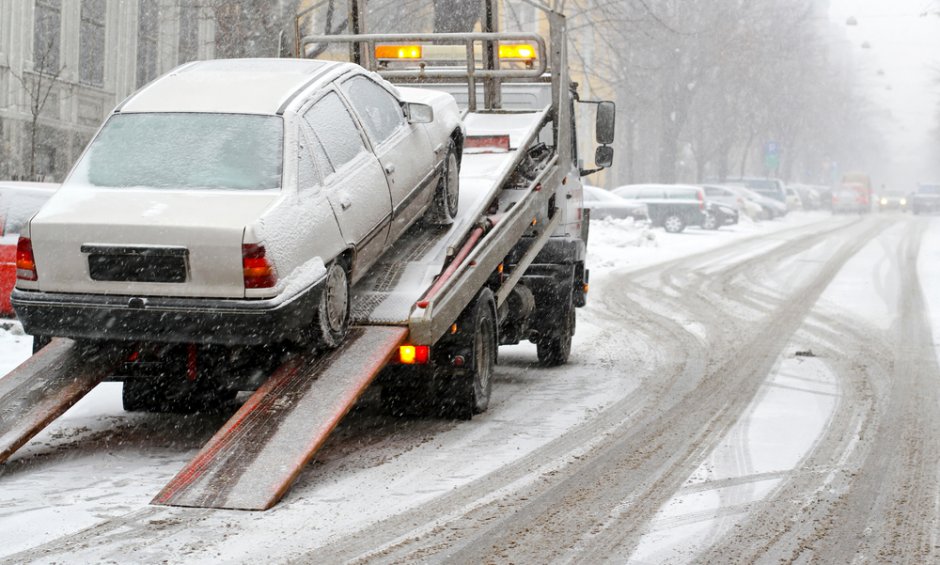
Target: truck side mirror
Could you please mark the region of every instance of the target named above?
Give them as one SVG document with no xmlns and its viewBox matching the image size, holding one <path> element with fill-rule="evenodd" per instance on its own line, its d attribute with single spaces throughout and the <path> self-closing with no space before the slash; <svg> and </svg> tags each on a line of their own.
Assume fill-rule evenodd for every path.
<svg viewBox="0 0 940 565">
<path fill-rule="evenodd" d="M 432 123 L 434 118 L 433 109 L 430 105 L 412 102 L 408 102 L 403 105 L 405 116 L 408 122 L 413 124 L 418 123 Z"/>
<path fill-rule="evenodd" d="M 616 110 L 615 103 L 611 101 L 602 101 L 598 103 L 596 115 L 596 142 L 603 145 L 609 145 L 615 142 L 615 118 Z"/>
<path fill-rule="evenodd" d="M 603 168 L 607 168 L 611 166 L 613 162 L 614 148 L 608 145 L 603 145 L 598 147 L 597 148 L 595 154 L 595 163 L 597 167 Z"/>
</svg>

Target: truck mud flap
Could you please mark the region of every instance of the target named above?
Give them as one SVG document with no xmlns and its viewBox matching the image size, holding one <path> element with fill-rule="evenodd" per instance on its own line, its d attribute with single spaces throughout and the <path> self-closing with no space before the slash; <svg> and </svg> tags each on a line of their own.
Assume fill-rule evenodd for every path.
<svg viewBox="0 0 940 565">
<path fill-rule="evenodd" d="M 70 339 L 56 338 L 15 369 L 0 379 L 0 463 L 4 462 L 18 449 L 89 392 L 100 382 L 111 374 L 121 359 L 122 352 L 120 348 L 108 345 L 82 345 Z"/>
<path fill-rule="evenodd" d="M 321 355 L 298 356 L 286 362 L 265 382 L 154 499 L 152 504 L 178 506 L 251 510 L 267 510 L 279 501 L 307 463 L 311 460 L 335 427 L 377 375 L 408 334 L 404 327 L 354 327 L 344 344 L 335 350 Z"/>
</svg>

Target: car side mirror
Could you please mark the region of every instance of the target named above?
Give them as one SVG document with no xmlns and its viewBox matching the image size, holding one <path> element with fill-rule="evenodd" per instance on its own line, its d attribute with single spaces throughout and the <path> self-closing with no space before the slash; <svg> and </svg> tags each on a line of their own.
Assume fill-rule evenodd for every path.
<svg viewBox="0 0 940 565">
<path fill-rule="evenodd" d="M 615 142 L 615 123 L 616 107 L 614 102 L 610 101 L 602 101 L 597 104 L 595 132 L 596 130 L 596 142 L 603 145 L 609 145 Z"/>
<path fill-rule="evenodd" d="M 415 124 L 422 123 L 431 123 L 434 119 L 433 108 L 429 105 L 420 103 L 408 102 L 403 105 L 405 116 L 409 123 Z"/>
</svg>

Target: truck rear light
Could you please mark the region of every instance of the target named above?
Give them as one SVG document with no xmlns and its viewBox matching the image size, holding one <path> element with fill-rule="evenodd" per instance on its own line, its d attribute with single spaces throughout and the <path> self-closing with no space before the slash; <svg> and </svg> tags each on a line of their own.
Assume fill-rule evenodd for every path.
<svg viewBox="0 0 940 565">
<path fill-rule="evenodd" d="M 248 289 L 269 288 L 275 287 L 277 281 L 277 275 L 275 267 L 266 256 L 266 251 L 263 244 L 242 244 L 244 288 Z"/>
<path fill-rule="evenodd" d="M 411 365 L 416 364 L 427 364 L 429 361 L 429 356 L 430 348 L 426 345 L 404 345 L 399 347 L 399 360 L 401 364 Z"/>
<path fill-rule="evenodd" d="M 32 247 L 30 239 L 22 236 L 18 239 L 16 258 L 16 275 L 18 280 L 33 281 L 38 280 L 35 261 Z"/>
</svg>

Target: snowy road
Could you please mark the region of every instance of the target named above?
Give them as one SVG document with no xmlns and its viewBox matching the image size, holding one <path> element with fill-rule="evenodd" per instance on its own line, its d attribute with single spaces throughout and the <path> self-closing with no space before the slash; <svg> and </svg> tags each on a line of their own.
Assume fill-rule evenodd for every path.
<svg viewBox="0 0 940 565">
<path fill-rule="evenodd" d="M 572 362 L 566 367 L 545 370 L 534 364 L 534 347 L 503 348 L 490 410 L 470 423 L 384 417 L 371 390 L 280 505 L 264 513 L 156 507 L 146 504 L 225 420 L 225 416 L 161 416 L 122 413 L 119 384 L 103 384 L 0 468 L 0 562 L 351 562 L 530 563 L 937 562 L 940 482 L 940 402 L 936 336 L 940 327 L 940 219 L 890 215 L 861 218 L 798 215 L 779 222 L 648 238 L 644 232 L 616 223 L 597 223 L 592 229 L 592 287 L 589 307 L 580 312 Z M 28 354 L 29 338 L 7 334 L 0 342 L 0 357 L 9 367 Z"/>
</svg>

